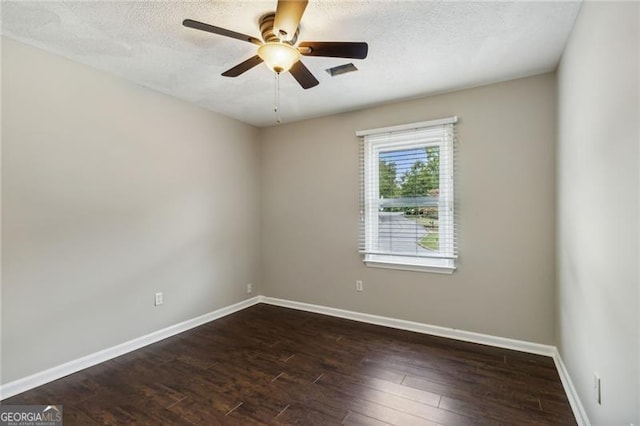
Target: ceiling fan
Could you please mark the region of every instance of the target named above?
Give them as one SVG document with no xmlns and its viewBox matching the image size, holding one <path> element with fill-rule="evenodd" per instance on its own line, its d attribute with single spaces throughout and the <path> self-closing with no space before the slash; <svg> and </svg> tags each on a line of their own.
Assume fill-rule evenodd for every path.
<svg viewBox="0 0 640 426">
<path fill-rule="evenodd" d="M 308 1 L 300 1 L 278 0 L 276 11 L 263 15 L 259 21 L 262 40 L 255 37 L 189 19 L 183 21 L 183 26 L 244 41 L 258 45 L 257 54 L 221 74 L 227 77 L 236 77 L 263 62 L 274 72 L 278 74 L 289 71 L 296 80 L 305 90 L 320 84 L 309 70 L 300 60 L 301 56 L 311 56 L 365 59 L 368 52 L 368 44 L 363 42 L 328 42 L 306 41 L 295 46 L 299 33 L 299 25 Z"/>
</svg>

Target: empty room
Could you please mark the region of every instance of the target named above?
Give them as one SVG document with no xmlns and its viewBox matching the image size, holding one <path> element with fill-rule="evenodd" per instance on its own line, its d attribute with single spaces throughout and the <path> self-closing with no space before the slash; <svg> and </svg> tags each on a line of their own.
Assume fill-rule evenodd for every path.
<svg viewBox="0 0 640 426">
<path fill-rule="evenodd" d="M 0 2 L 1 253 L 0 314 L 0 425 L 289 425 L 640 425 L 640 1 L 284 1 L 4 1 Z"/>
</svg>

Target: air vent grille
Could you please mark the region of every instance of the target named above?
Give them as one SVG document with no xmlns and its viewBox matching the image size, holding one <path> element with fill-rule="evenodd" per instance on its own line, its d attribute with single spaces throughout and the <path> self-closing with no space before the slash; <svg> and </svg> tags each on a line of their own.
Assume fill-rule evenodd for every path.
<svg viewBox="0 0 640 426">
<path fill-rule="evenodd" d="M 345 64 L 324 70 L 333 77 L 347 73 L 356 71 L 358 70 L 354 64 L 352 63 L 347 63 L 349 64 Z"/>
</svg>

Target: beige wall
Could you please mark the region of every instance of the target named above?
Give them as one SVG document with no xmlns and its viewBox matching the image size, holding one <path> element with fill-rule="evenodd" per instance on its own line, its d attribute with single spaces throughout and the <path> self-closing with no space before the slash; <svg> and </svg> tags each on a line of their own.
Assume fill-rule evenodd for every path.
<svg viewBox="0 0 640 426">
<path fill-rule="evenodd" d="M 256 129 L 33 48 L 3 38 L 2 63 L 2 384 L 245 299 L 247 283 L 252 282 L 258 295 L 259 231 L 259 148 Z M 153 294 L 164 291 L 165 305 L 153 307 Z"/>
<path fill-rule="evenodd" d="M 554 344 L 555 216 L 555 74 L 548 74 L 524 79 L 286 125 L 261 130 L 261 251 L 263 293 L 271 296 L 547 344 Z M 358 140 L 353 133 L 358 130 L 441 118 L 454 115 L 459 116 L 460 155 L 458 188 L 460 199 L 460 258 L 458 270 L 451 276 L 365 267 L 357 251 L 359 207 Z M 365 292 L 355 292 L 354 281 L 363 279 Z"/>
<path fill-rule="evenodd" d="M 640 71 L 638 66 L 640 7 L 638 3 L 611 3 L 585 2 L 582 7 L 561 62 L 558 73 L 558 250 L 557 335 L 559 350 L 591 422 L 596 425 L 619 425 L 640 424 L 640 370 L 638 246 L 639 240 L 639 136 L 640 111 L 639 107 Z M 594 372 L 601 377 L 602 405 L 596 404 L 592 387 Z"/>
</svg>

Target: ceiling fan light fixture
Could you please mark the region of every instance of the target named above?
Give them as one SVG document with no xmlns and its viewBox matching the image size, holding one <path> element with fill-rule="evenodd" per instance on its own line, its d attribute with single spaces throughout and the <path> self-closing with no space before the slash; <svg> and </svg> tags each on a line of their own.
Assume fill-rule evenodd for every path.
<svg viewBox="0 0 640 426">
<path fill-rule="evenodd" d="M 300 58 L 300 52 L 295 48 L 287 43 L 273 42 L 269 42 L 259 47 L 258 51 L 258 55 L 272 71 L 276 73 L 287 72 Z"/>
</svg>

